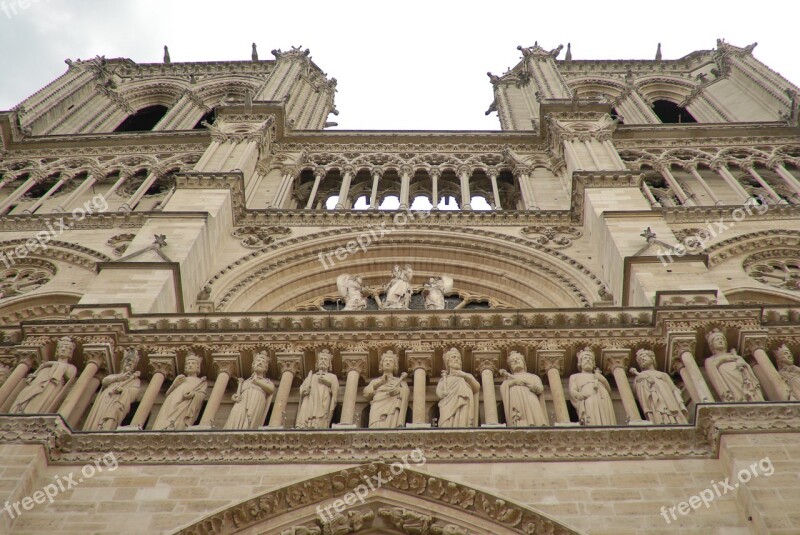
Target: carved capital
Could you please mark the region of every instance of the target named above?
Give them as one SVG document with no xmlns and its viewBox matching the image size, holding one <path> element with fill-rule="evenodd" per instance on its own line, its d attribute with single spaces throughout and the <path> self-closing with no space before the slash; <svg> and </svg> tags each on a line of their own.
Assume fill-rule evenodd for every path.
<svg viewBox="0 0 800 535">
<path fill-rule="evenodd" d="M 100 369 L 109 372 L 114 371 L 112 358 L 113 352 L 112 345 L 106 343 L 92 344 L 84 344 L 83 346 L 84 366 L 93 363 Z"/>
<path fill-rule="evenodd" d="M 484 370 L 491 370 L 493 375 L 497 374 L 500 368 L 500 350 L 473 350 L 472 354 L 473 360 L 473 366 L 474 374 L 479 377 Z"/>
<path fill-rule="evenodd" d="M 547 350 L 541 349 L 536 351 L 537 371 L 539 375 L 546 375 L 549 369 L 556 369 L 559 373 L 560 376 L 564 369 L 566 351 L 561 349 Z"/>
<path fill-rule="evenodd" d="M 406 359 L 409 373 L 413 374 L 415 370 L 420 369 L 426 370 L 425 371 L 428 376 L 433 372 L 433 350 L 415 350 L 415 351 L 406 351 Z"/>
<path fill-rule="evenodd" d="M 486 173 L 489 178 L 496 178 L 498 177 L 500 172 L 497 168 L 492 167 L 487 169 Z"/>
<path fill-rule="evenodd" d="M 403 175 L 409 175 L 407 176 L 413 175 L 414 170 L 413 170 L 412 166 L 408 165 L 402 165 L 400 168 L 400 174 Z"/>
<path fill-rule="evenodd" d="M 343 377 L 346 378 L 351 371 L 356 371 L 365 381 L 367 380 L 368 362 L 368 353 L 365 351 L 352 351 L 348 352 L 341 352 L 341 368 Z"/>
<path fill-rule="evenodd" d="M 241 377 L 241 359 L 239 353 L 212 353 L 212 365 L 218 376 L 222 373 L 226 373 L 231 378 Z"/>
<path fill-rule="evenodd" d="M 441 177 L 441 170 L 437 167 L 432 167 L 429 171 L 429 175 L 432 179 L 435 178 L 437 179 Z"/>
<path fill-rule="evenodd" d="M 317 167 L 314 171 L 314 174 L 315 178 L 320 178 L 320 179 L 324 178 L 327 172 L 325 168 L 320 166 L 321 167 Z"/>
<path fill-rule="evenodd" d="M 173 353 L 161 353 L 159 354 L 149 355 L 148 361 L 149 369 L 152 376 L 158 373 L 162 374 L 167 379 L 174 379 L 177 366 L 177 355 Z"/>
<path fill-rule="evenodd" d="M 521 166 L 519 165 L 514 167 L 513 171 L 513 175 L 518 179 L 527 178 L 530 172 L 530 168 L 526 166 Z"/>
<path fill-rule="evenodd" d="M 466 165 L 460 165 L 457 169 L 457 174 L 459 177 L 463 175 L 469 176 L 472 174 L 472 170 L 470 166 Z"/>
<path fill-rule="evenodd" d="M 371 174 L 373 178 L 377 177 L 378 178 L 382 177 L 384 173 L 384 170 L 380 167 L 373 167 L 371 171 Z"/>
<path fill-rule="evenodd" d="M 687 352 L 694 355 L 696 350 L 696 333 L 689 331 L 685 332 L 670 332 L 667 336 L 667 356 L 666 360 L 667 372 L 681 369 L 676 367 L 681 360 L 682 355 Z"/>
<path fill-rule="evenodd" d="M 290 372 L 298 379 L 302 379 L 303 369 L 303 354 L 298 352 L 276 353 L 278 369 L 282 377 L 285 372 Z"/>
<path fill-rule="evenodd" d="M 344 165 L 342 169 L 343 174 L 348 174 L 353 175 L 355 172 L 355 168 L 351 165 Z"/>
<path fill-rule="evenodd" d="M 626 374 L 629 366 L 631 350 L 629 349 L 601 349 L 601 360 L 604 373 L 611 374 L 617 368 L 621 368 Z"/>
<path fill-rule="evenodd" d="M 741 330 L 739 334 L 738 346 L 740 354 L 744 357 L 752 356 L 756 349 L 767 351 L 767 332 L 763 330 Z"/>
<path fill-rule="evenodd" d="M 44 360 L 43 355 L 43 347 L 23 346 L 18 346 L 13 349 L 13 352 L 16 357 L 17 365 L 22 364 L 27 365 L 29 369 L 34 369 Z"/>
</svg>

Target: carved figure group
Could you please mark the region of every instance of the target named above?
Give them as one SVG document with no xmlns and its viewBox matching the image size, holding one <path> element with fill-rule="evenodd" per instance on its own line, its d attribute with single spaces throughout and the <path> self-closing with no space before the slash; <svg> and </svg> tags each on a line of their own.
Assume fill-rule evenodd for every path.
<svg viewBox="0 0 800 535">
<path fill-rule="evenodd" d="M 642 371 L 631 368 L 630 372 L 635 375 L 634 390 L 647 420 L 654 424 L 688 424 L 688 412 L 682 398 L 680 390 L 676 387 L 668 374 L 655 369 L 655 355 L 651 350 L 641 349 L 636 353 L 636 361 Z"/>
<path fill-rule="evenodd" d="M 330 371 L 332 367 L 332 355 L 329 350 L 323 349 L 318 353 L 316 362 L 317 372 L 311 371 L 300 387 L 301 400 L 296 419 L 296 428 L 323 429 L 329 428 L 336 404 L 338 389 L 338 378 Z"/>
<path fill-rule="evenodd" d="M 153 430 L 184 430 L 195 423 L 206 396 L 207 386 L 206 376 L 198 377 L 201 366 L 201 358 L 191 351 L 185 359 L 184 374 L 178 375 L 167 390 L 165 399 L 153 426 Z"/>
<path fill-rule="evenodd" d="M 367 301 L 366 299 L 369 295 L 369 288 L 363 282 L 361 277 L 348 274 L 344 274 L 337 277 L 337 288 L 340 296 L 344 298 L 346 306 L 342 309 L 346 311 L 359 310 L 366 310 L 367 306 Z"/>
<path fill-rule="evenodd" d="M 453 279 L 444 275 L 430 277 L 428 282 L 423 286 L 423 296 L 425 300 L 425 308 L 429 310 L 443 310 L 446 308 L 445 295 L 451 291 L 453 287 Z"/>
<path fill-rule="evenodd" d="M 398 371 L 398 356 L 392 351 L 387 351 L 381 357 L 380 362 L 381 376 L 372 380 L 363 390 L 364 397 L 370 402 L 369 428 L 395 428 L 404 426 L 409 397 L 409 389 L 405 381 L 407 374 L 403 373 L 398 377 L 394 376 Z"/>
<path fill-rule="evenodd" d="M 537 375 L 527 372 L 523 355 L 516 351 L 511 351 L 507 358 L 510 373 L 502 368 L 499 372 L 504 379 L 500 387 L 501 396 L 505 413 L 507 427 L 542 426 L 549 425 L 546 414 L 544 396 L 544 388 L 541 380 Z"/>
<path fill-rule="evenodd" d="M 722 401 L 734 402 L 764 401 L 759 382 L 749 365 L 734 351 L 729 351 L 726 337 L 720 330 L 715 328 L 706 337 L 712 356 L 705 360 L 705 368 L 710 381 Z"/>
<path fill-rule="evenodd" d="M 266 377 L 268 366 L 268 357 L 265 351 L 253 354 L 252 375 L 247 379 L 238 378 L 237 392 L 231 397 L 234 403 L 225 425 L 224 429 L 257 429 L 264 424 L 269 407 L 271 403 L 275 387 L 271 380 Z"/>
<path fill-rule="evenodd" d="M 786 344 L 783 344 L 773 351 L 776 360 L 778 373 L 787 386 L 787 396 L 788 400 L 800 400 L 800 367 L 794 365 L 793 356 L 790 350 Z"/>
<path fill-rule="evenodd" d="M 446 370 L 442 372 L 442 378 L 437 385 L 436 391 L 438 399 L 439 414 L 438 427 L 472 427 L 476 425 L 478 420 L 478 393 L 480 389 L 480 385 L 472 375 L 462 370 L 462 360 L 460 352 L 455 348 L 450 348 L 444 355 Z"/>
<path fill-rule="evenodd" d="M 413 269 L 407 264 L 401 269 L 399 265 L 395 265 L 393 268 L 391 281 L 386 286 L 386 292 L 382 308 L 385 309 L 401 309 L 405 310 L 409 309 L 411 300 L 411 283 L 413 276 Z"/>
<path fill-rule="evenodd" d="M 569 383 L 569 390 L 571 402 L 578 414 L 580 422 L 584 425 L 616 425 L 616 419 L 611 399 L 611 388 L 607 380 L 595 366 L 595 353 L 587 347 L 577 353 L 578 367 L 581 371 L 570 376 Z"/>
<path fill-rule="evenodd" d="M 121 373 L 108 375 L 103 379 L 101 384 L 102 388 L 96 397 L 92 408 L 82 428 L 87 431 L 110 431 L 115 430 L 129 413 L 131 405 L 137 398 L 141 384 L 140 378 L 140 372 L 135 370 L 140 359 L 136 348 L 126 348 L 123 360 Z"/>
<path fill-rule="evenodd" d="M 63 337 L 57 341 L 55 352 L 56 360 L 42 363 L 34 373 L 30 374 L 26 380 L 27 384 L 19 393 L 11 407 L 10 412 L 17 414 L 38 414 L 55 412 L 65 397 L 76 378 L 77 368 L 69 362 L 75 349 L 75 343 L 68 337 Z"/>
</svg>

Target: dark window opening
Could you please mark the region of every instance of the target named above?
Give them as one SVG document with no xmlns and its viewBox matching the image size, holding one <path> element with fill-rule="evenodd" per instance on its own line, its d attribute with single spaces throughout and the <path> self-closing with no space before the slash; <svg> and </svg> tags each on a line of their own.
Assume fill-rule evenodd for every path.
<svg viewBox="0 0 800 535">
<path fill-rule="evenodd" d="M 696 119 L 684 108 L 672 102 L 664 100 L 658 100 L 654 102 L 653 109 L 654 113 L 658 116 L 662 123 L 668 124 L 691 123 L 697 123 Z"/>
<path fill-rule="evenodd" d="M 127 132 L 148 131 L 152 130 L 168 111 L 167 107 L 160 105 L 154 105 L 142 109 L 125 119 L 113 132 Z"/>
<path fill-rule="evenodd" d="M 203 129 L 207 127 L 201 123 L 206 122 L 210 124 L 214 124 L 216 117 L 216 108 L 213 108 L 199 119 L 193 128 L 194 129 Z"/>
<path fill-rule="evenodd" d="M 617 109 L 613 108 L 610 114 L 611 118 L 618 121 L 618 124 L 624 124 L 624 118 L 619 115 Z"/>
<path fill-rule="evenodd" d="M 31 199 L 37 199 L 42 197 L 58 182 L 59 178 L 59 174 L 56 174 L 47 178 L 43 181 L 33 185 L 24 196 L 25 197 Z"/>
</svg>

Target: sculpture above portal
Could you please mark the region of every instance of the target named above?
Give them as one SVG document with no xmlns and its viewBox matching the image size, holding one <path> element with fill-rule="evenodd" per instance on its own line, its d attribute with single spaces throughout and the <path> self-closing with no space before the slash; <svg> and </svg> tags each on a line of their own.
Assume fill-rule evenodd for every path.
<svg viewBox="0 0 800 535">
<path fill-rule="evenodd" d="M 407 264 L 401 269 L 399 264 L 394 266 L 392 272 L 392 278 L 386 286 L 386 294 L 381 309 L 396 309 L 407 310 L 410 308 L 411 296 L 411 281 L 413 277 L 413 269 Z"/>
</svg>

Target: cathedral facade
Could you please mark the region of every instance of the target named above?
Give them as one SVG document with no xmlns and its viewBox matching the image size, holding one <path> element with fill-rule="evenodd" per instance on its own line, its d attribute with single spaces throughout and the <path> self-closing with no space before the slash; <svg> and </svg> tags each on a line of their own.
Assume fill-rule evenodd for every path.
<svg viewBox="0 0 800 535">
<path fill-rule="evenodd" d="M 392 533 L 420 535 L 800 533 L 800 141 L 798 88 L 755 58 L 753 49 L 718 40 L 715 47 L 673 59 L 588 61 L 573 59 L 570 48 L 519 47 L 520 62 L 502 75 L 488 74 L 499 131 L 334 131 L 336 83 L 300 48 L 272 51 L 272 60 L 259 59 L 255 44 L 249 61 L 178 63 L 141 64 L 125 58 L 68 61 L 65 73 L 0 117 L 0 533 L 335 535 Z"/>
</svg>

